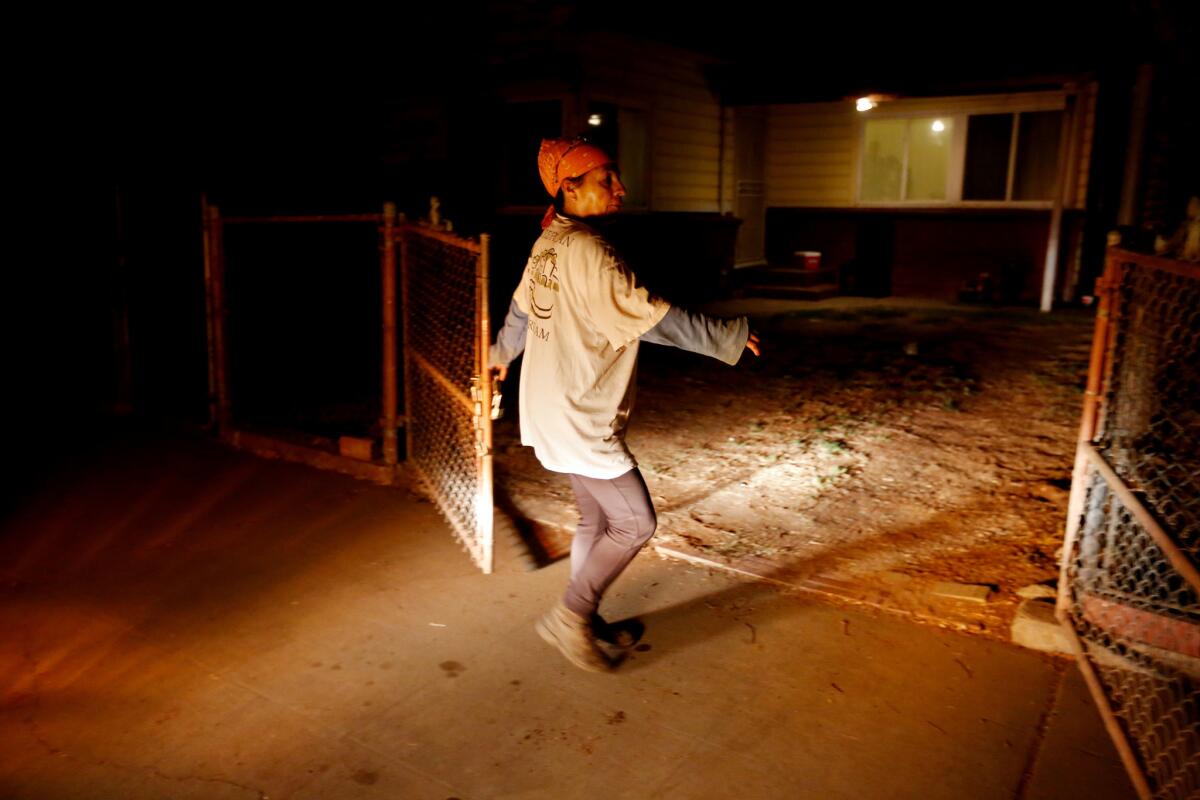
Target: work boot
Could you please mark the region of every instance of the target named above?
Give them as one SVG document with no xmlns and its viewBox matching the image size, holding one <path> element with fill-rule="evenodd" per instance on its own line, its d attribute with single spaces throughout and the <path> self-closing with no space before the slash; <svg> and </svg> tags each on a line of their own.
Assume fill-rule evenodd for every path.
<svg viewBox="0 0 1200 800">
<path fill-rule="evenodd" d="M 598 614 L 594 613 L 591 618 L 592 629 L 596 638 L 611 645 L 623 649 L 629 649 L 636 645 L 643 635 L 645 628 L 644 624 L 636 618 L 632 618 L 613 623 L 608 622 Z"/>
<path fill-rule="evenodd" d="M 612 663 L 599 647 L 596 642 L 588 619 L 569 610 L 560 600 L 553 608 L 537 621 L 535 628 L 543 640 L 559 649 L 562 654 L 572 663 L 582 669 L 595 672 L 609 672 L 612 668 Z"/>
</svg>

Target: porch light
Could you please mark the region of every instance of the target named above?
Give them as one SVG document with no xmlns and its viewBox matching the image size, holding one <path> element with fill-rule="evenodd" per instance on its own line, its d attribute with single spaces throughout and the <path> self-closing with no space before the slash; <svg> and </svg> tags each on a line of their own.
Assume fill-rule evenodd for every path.
<svg viewBox="0 0 1200 800">
<path fill-rule="evenodd" d="M 938 133 L 945 131 L 945 125 L 942 120 L 938 119 L 933 122 L 931 126 L 933 132 Z"/>
<path fill-rule="evenodd" d="M 856 109 L 860 112 L 866 112 L 876 107 L 877 103 L 870 96 L 866 96 L 856 99 Z"/>
<path fill-rule="evenodd" d="M 603 121 L 602 114 L 594 113 L 589 116 L 587 121 L 589 126 L 597 127 L 602 125 Z"/>
</svg>

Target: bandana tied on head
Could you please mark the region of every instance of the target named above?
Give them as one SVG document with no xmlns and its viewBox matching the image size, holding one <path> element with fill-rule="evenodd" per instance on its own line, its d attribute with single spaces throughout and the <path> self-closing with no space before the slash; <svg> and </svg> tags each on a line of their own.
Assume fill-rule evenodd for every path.
<svg viewBox="0 0 1200 800">
<path fill-rule="evenodd" d="M 543 184 L 552 197 L 556 196 L 564 180 L 580 177 L 595 168 L 614 162 L 602 149 L 579 139 L 543 139 L 541 144 L 538 156 L 538 168 Z M 556 210 L 551 205 L 543 219 L 541 228 L 546 228 L 553 219 Z"/>
</svg>

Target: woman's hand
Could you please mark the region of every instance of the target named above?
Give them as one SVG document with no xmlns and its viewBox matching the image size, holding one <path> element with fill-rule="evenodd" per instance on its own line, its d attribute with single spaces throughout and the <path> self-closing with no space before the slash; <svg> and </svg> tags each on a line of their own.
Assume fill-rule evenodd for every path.
<svg viewBox="0 0 1200 800">
<path fill-rule="evenodd" d="M 759 337 L 756 332 L 751 331 L 745 346 L 756 356 L 761 356 L 761 347 Z"/>
<path fill-rule="evenodd" d="M 503 382 L 507 376 L 508 370 L 508 366 L 493 365 L 490 370 L 493 375 L 495 380 L 499 382 Z"/>
</svg>

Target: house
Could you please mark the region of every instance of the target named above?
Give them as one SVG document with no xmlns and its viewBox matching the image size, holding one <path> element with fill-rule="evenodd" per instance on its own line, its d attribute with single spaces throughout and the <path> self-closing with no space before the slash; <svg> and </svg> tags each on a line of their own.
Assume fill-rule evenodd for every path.
<svg viewBox="0 0 1200 800">
<path fill-rule="evenodd" d="M 546 200 L 535 176 L 526 166 L 540 136 L 588 133 L 617 152 L 631 187 L 630 214 L 613 224 L 612 236 L 630 233 L 630 256 L 648 276 L 657 270 L 699 295 L 768 277 L 796 281 L 797 251 L 817 251 L 838 293 L 984 299 L 1049 308 L 1091 293 L 1108 231 L 1118 225 L 1129 233 L 1175 225 L 1195 187 L 1195 85 L 1184 9 L 1133 6 L 1110 14 L 1090 14 L 1086 6 L 1036 7 L 1040 23 L 1032 26 L 1015 7 L 969 37 L 951 26 L 918 25 L 899 7 L 860 23 L 856 10 L 814 11 L 805 26 L 762 24 L 775 18 L 765 6 L 752 4 L 720 25 L 689 34 L 676 25 L 679 9 L 647 10 L 633 33 L 593 32 L 551 23 L 532 34 L 498 35 L 492 57 L 504 106 L 504 182 L 495 203 L 507 216 L 535 215 Z M 681 247 L 703 243 L 682 253 L 654 247 L 650 230 Z M 886 19 L 893 19 L 908 42 L 907 49 L 889 31 Z"/>
<path fill-rule="evenodd" d="M 738 244 L 738 266 L 793 265 L 795 251 L 820 251 L 823 264 L 834 269 L 842 291 L 854 294 L 957 298 L 965 287 L 988 284 L 996 300 L 1033 304 L 1048 298 L 1071 298 L 1078 287 L 1081 221 L 1086 204 L 1096 105 L 1095 82 L 1051 90 L 907 98 L 853 97 L 827 102 L 742 106 L 734 108 L 733 141 L 724 145 L 737 155 L 735 214 L 747 221 Z"/>
<path fill-rule="evenodd" d="M 817 102 L 740 103 L 722 82 L 720 58 L 616 32 L 541 33 L 498 38 L 492 61 L 501 169 L 495 194 L 499 281 L 507 281 L 506 264 L 517 270 L 548 199 L 531 164 L 541 138 L 584 134 L 617 155 L 629 193 L 625 213 L 606 228 L 648 282 L 670 296 L 698 300 L 738 285 L 805 291 L 806 273 L 797 266 L 797 251 L 820 251 L 824 279 L 835 293 L 952 298 L 974 295 L 1000 302 L 1049 305 L 1078 296 L 1098 87 L 1087 74 L 1030 89 L 1029 79 L 1001 91 L 874 98 L 860 106 L 855 96 Z"/>
</svg>

